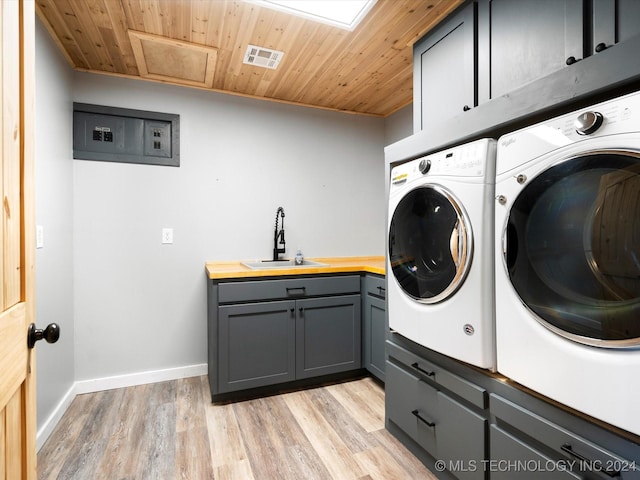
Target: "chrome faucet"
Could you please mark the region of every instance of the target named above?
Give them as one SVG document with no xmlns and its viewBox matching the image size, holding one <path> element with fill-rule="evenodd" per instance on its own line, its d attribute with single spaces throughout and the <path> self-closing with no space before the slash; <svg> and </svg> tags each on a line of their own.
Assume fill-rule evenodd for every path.
<svg viewBox="0 0 640 480">
<path fill-rule="evenodd" d="M 286 247 L 285 243 L 284 230 L 284 219 L 285 215 L 283 207 L 278 207 L 276 214 L 275 223 L 274 241 L 273 256 L 273 261 L 279 260 L 279 253 L 285 253 Z M 282 219 L 282 223 L 281 228 L 282 229 L 278 230 L 278 225 L 280 216 Z M 278 249 L 278 240 L 281 246 L 283 247 Z"/>
</svg>

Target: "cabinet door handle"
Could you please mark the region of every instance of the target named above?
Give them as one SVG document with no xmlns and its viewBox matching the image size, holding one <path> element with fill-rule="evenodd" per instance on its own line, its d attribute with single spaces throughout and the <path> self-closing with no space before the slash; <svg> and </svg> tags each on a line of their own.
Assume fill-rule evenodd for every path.
<svg viewBox="0 0 640 480">
<path fill-rule="evenodd" d="M 432 377 L 436 374 L 435 373 L 434 371 L 428 371 L 421 368 L 417 362 L 416 362 L 411 365 L 413 368 L 426 375 Z"/>
<path fill-rule="evenodd" d="M 571 456 L 577 459 L 584 465 L 601 465 L 601 462 L 588 459 L 588 458 L 574 451 L 571 444 L 566 443 L 561 446 L 561 450 L 565 452 Z M 614 470 L 599 470 L 601 471 L 610 477 L 616 477 L 620 476 L 620 471 Z"/>
<path fill-rule="evenodd" d="M 416 418 L 431 428 L 435 427 L 435 423 L 426 419 L 421 416 L 419 410 L 416 409 L 411 412 Z"/>
<path fill-rule="evenodd" d="M 303 287 L 286 287 L 286 291 L 288 295 L 295 293 L 299 295 L 304 295 L 306 292 L 306 287 L 302 286 Z"/>
<path fill-rule="evenodd" d="M 603 50 L 607 49 L 607 45 L 604 43 L 600 43 L 595 47 L 595 51 L 599 53 L 600 52 L 605 51 Z"/>
<path fill-rule="evenodd" d="M 463 111 L 466 111 L 464 112 L 471 110 L 471 107 L 467 106 L 469 105 L 464 105 L 463 107 Z"/>
<path fill-rule="evenodd" d="M 579 60 L 574 57 L 575 56 L 569 56 L 566 61 L 566 65 L 570 65 L 574 64 Z"/>
</svg>

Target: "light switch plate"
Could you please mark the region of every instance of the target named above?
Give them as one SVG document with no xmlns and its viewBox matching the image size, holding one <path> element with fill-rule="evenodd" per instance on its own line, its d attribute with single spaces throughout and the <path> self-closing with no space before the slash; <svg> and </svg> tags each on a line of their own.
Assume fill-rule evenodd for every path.
<svg viewBox="0 0 640 480">
<path fill-rule="evenodd" d="M 41 225 L 36 225 L 36 249 L 40 249 L 44 247 L 44 227 Z"/>
<path fill-rule="evenodd" d="M 173 228 L 163 228 L 162 231 L 162 244 L 173 244 Z"/>
</svg>

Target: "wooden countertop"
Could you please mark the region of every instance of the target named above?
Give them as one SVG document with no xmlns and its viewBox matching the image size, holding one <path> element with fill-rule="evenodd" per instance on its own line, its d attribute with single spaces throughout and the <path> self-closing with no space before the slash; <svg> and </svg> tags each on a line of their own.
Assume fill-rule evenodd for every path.
<svg viewBox="0 0 640 480">
<path fill-rule="evenodd" d="M 231 279 L 257 277 L 267 277 L 293 275 L 322 274 L 331 273 L 361 272 L 385 275 L 385 256 L 371 256 L 369 257 L 344 257 L 310 258 L 308 260 L 324 263 L 327 266 L 314 266 L 288 267 L 257 270 L 253 270 L 247 267 L 240 261 L 206 262 L 205 267 L 208 279 Z"/>
</svg>

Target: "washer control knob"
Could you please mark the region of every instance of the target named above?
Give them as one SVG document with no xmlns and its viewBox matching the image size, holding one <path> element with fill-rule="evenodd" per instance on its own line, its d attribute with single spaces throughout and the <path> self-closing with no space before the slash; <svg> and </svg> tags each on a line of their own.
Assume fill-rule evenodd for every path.
<svg viewBox="0 0 640 480">
<path fill-rule="evenodd" d="M 578 134 L 583 135 L 587 135 L 593 133 L 602 125 L 603 121 L 603 117 L 601 113 L 597 112 L 588 111 L 583 113 L 577 117 L 574 123 L 575 128 Z"/>
<path fill-rule="evenodd" d="M 427 159 L 422 159 L 419 163 L 419 167 L 418 165 L 419 170 L 423 175 L 428 173 L 431 167 L 431 160 Z"/>
</svg>

